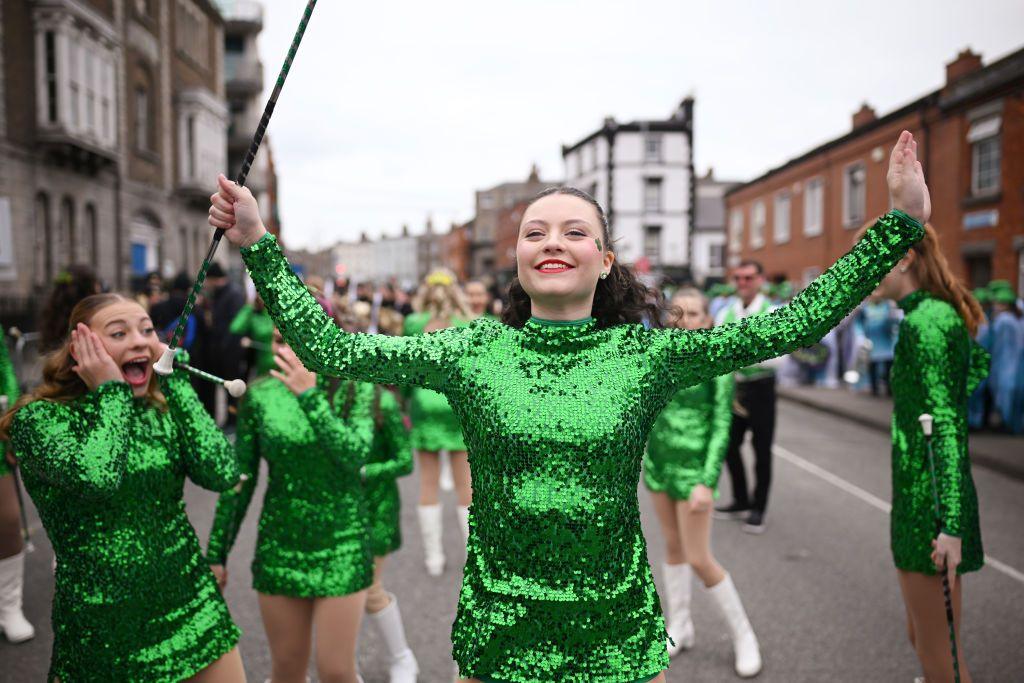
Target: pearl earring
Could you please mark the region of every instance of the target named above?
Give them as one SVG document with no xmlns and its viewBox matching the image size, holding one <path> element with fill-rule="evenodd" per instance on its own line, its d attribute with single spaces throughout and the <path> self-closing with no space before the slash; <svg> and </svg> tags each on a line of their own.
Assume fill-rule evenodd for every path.
<svg viewBox="0 0 1024 683">
<path fill-rule="evenodd" d="M 900 269 L 900 273 L 903 274 L 904 274 L 908 271 L 907 267 L 901 267 Z"/>
<path fill-rule="evenodd" d="M 608 274 L 608 272 L 602 272 L 599 277 L 603 280 L 607 278 Z"/>
</svg>

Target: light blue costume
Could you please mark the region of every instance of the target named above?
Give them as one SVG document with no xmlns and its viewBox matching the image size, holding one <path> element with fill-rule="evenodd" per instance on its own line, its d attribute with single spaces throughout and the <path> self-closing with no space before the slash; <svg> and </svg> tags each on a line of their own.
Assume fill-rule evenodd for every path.
<svg viewBox="0 0 1024 683">
<path fill-rule="evenodd" d="M 992 336 L 992 359 L 990 381 L 994 404 L 1007 428 L 1014 433 L 1020 433 L 1024 428 L 1024 387 L 1021 382 L 1020 366 L 1024 352 L 1024 326 L 1015 314 L 1007 310 L 995 315 L 991 324 Z"/>
</svg>

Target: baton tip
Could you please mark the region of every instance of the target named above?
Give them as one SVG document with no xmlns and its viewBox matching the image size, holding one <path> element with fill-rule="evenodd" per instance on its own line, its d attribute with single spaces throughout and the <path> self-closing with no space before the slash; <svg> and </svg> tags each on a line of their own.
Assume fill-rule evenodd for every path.
<svg viewBox="0 0 1024 683">
<path fill-rule="evenodd" d="M 925 436 L 931 436 L 932 433 L 933 419 L 932 415 L 927 413 L 922 413 L 918 419 Z"/>
<path fill-rule="evenodd" d="M 223 385 L 229 394 L 233 397 L 237 398 L 245 394 L 247 387 L 245 382 L 242 379 L 226 380 Z"/>
<path fill-rule="evenodd" d="M 154 365 L 154 371 L 158 374 L 164 376 L 170 375 L 173 371 L 173 363 L 176 351 L 175 349 L 167 348 L 162 354 L 159 360 Z"/>
</svg>

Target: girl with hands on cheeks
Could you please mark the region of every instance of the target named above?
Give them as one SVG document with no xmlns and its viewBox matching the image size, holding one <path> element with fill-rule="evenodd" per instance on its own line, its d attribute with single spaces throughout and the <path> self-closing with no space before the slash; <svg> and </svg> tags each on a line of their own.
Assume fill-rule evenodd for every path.
<svg viewBox="0 0 1024 683">
<path fill-rule="evenodd" d="M 733 374 L 724 374 L 677 392 L 657 418 L 650 433 L 643 462 L 643 476 L 661 526 L 666 546 L 666 562 L 663 566 L 664 586 L 668 605 L 667 626 L 670 657 L 693 646 L 695 641 L 694 626 L 690 612 L 693 576 L 697 575 L 731 626 L 737 658 L 737 669 L 743 677 L 756 674 L 761 668 L 759 645 L 731 578 L 713 557 L 710 546 L 711 506 L 729 441 L 734 389 Z M 675 327 L 690 330 L 710 329 L 712 325 L 707 299 L 698 289 L 686 288 L 676 293 L 672 300 L 672 322 Z"/>
</svg>

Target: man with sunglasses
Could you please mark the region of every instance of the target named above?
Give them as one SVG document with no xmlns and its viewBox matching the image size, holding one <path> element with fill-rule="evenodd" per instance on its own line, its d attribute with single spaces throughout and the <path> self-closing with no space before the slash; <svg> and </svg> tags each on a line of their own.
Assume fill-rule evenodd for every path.
<svg viewBox="0 0 1024 683">
<path fill-rule="evenodd" d="M 726 462 L 732 484 L 733 502 L 727 505 L 716 507 L 716 517 L 727 519 L 745 519 L 744 531 L 755 534 L 763 533 L 765 526 L 765 513 L 771 480 L 773 439 L 776 419 L 776 371 L 782 359 L 772 359 L 759 364 L 741 369 L 735 373 L 736 386 L 733 407 L 733 416 Z M 776 308 L 762 291 L 765 281 L 763 266 L 758 261 L 744 260 L 733 269 L 732 280 L 737 290 L 734 299 L 720 311 L 716 319 L 718 325 L 733 323 L 752 315 L 761 315 Z M 744 466 L 740 450 L 748 429 L 752 436 L 752 444 L 755 454 L 755 486 L 752 500 L 750 495 Z"/>
</svg>

